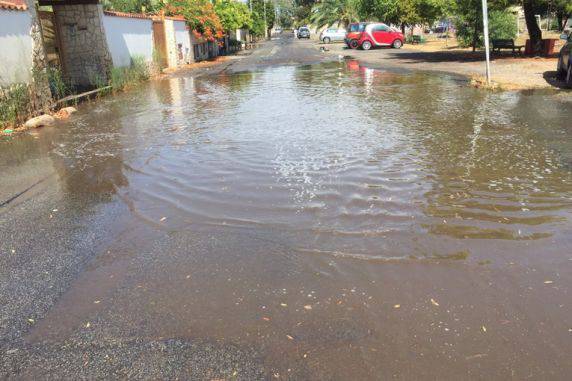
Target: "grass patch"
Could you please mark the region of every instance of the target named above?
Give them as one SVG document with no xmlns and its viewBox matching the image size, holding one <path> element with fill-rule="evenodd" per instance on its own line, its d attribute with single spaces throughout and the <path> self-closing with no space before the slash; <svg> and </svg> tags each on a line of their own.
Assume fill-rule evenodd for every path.
<svg viewBox="0 0 572 381">
<path fill-rule="evenodd" d="M 0 129 L 12 128 L 23 121 L 32 111 L 32 103 L 30 97 L 30 86 L 24 83 L 19 83 L 4 88 L 0 88 Z"/>
<path fill-rule="evenodd" d="M 143 56 L 134 56 L 131 60 L 131 65 L 128 67 L 117 67 L 112 69 L 111 72 L 110 84 L 114 91 L 121 91 L 137 85 L 142 82 L 147 81 L 150 77 L 150 73 L 149 66 Z"/>
</svg>

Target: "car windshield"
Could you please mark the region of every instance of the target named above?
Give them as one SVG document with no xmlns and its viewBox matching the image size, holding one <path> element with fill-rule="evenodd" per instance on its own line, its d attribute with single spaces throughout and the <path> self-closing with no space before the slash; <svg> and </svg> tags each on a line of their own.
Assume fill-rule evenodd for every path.
<svg viewBox="0 0 572 381">
<path fill-rule="evenodd" d="M 306 32 L 304 31 L 309 31 L 309 29 L 304 27 L 302 28 L 300 28 L 301 33 L 303 31 Z"/>
<path fill-rule="evenodd" d="M 350 27 L 349 31 L 352 32 L 363 32 L 365 29 L 365 24 L 351 24 Z"/>
</svg>

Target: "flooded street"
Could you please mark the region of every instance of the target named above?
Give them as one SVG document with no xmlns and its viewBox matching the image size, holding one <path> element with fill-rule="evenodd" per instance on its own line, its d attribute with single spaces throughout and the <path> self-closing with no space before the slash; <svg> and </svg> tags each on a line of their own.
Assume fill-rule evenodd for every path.
<svg viewBox="0 0 572 381">
<path fill-rule="evenodd" d="M 145 84 L 139 89 L 79 106 L 79 113 L 57 126 L 0 141 L 0 358 L 2 374 L 25 378 L 35 377 L 245 379 L 568 379 L 572 368 L 572 101 L 557 92 L 487 92 L 469 87 L 457 76 L 367 68 L 348 58 L 334 62 L 254 65 L 247 71 L 230 69 L 210 76 L 179 75 Z M 263 62 L 281 49 L 305 49 L 299 42 L 273 43 L 247 60 Z"/>
</svg>

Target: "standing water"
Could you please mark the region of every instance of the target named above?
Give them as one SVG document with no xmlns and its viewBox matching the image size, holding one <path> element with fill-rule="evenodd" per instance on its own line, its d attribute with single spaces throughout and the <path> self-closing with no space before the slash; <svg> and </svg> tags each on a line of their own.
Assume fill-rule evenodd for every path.
<svg viewBox="0 0 572 381">
<path fill-rule="evenodd" d="M 84 106 L 78 116 L 58 127 L 0 144 L 0 153 L 11 166 L 0 168 L 5 173 L 27 173 L 41 161 L 46 176 L 54 172 L 58 197 L 77 206 L 79 222 L 85 212 L 104 215 L 113 232 L 101 239 L 105 247 L 41 324 L 32 331 L 29 341 L 64 340 L 91 318 L 101 335 L 125 338 L 178 338 L 226 343 L 253 349 L 271 374 L 300 379 L 440 378 L 444 377 L 557 378 L 572 373 L 572 307 L 570 296 L 572 281 L 572 104 L 552 93 L 491 93 L 465 87 L 454 78 L 380 71 L 345 62 L 301 67 L 286 67 L 200 79 L 176 78 L 153 82 L 142 89 Z M 106 301 L 94 311 L 93 298 Z"/>
</svg>

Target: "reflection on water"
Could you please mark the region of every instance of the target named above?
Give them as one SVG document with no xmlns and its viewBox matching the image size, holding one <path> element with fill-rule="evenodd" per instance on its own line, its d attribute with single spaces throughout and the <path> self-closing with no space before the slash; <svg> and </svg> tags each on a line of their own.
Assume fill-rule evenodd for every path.
<svg viewBox="0 0 572 381">
<path fill-rule="evenodd" d="M 457 85 L 454 80 L 416 74 L 402 75 L 361 67 L 356 61 L 296 68 L 290 67 L 204 79 L 180 78 L 151 83 L 144 98 L 134 93 L 98 103 L 65 126 L 41 137 L 30 150 L 8 145 L 4 157 L 48 156 L 69 194 L 100 193 L 111 195 L 117 191 L 144 217 L 154 221 L 168 215 L 170 228 L 177 229 L 191 223 L 279 228 L 286 236 L 295 237 L 301 251 L 378 258 L 439 257 L 480 250 L 472 239 L 533 240 L 551 239 L 556 245 L 569 224 L 572 201 L 572 176 L 566 159 L 570 154 L 570 104 L 555 102 L 547 95 L 483 92 Z"/>
<path fill-rule="evenodd" d="M 202 338 L 255 346 L 273 373 L 291 374 L 293 379 L 386 379 L 399 374 L 405 378 L 466 378 L 475 374 L 517 378 L 570 373 L 570 308 L 567 300 L 571 276 L 572 144 L 570 122 L 572 103 L 559 102 L 552 94 L 491 93 L 465 87 L 452 78 L 371 70 L 352 61 L 318 66 L 276 68 L 258 72 L 195 79 L 183 78 L 155 81 L 138 90 L 86 105 L 69 122 L 0 144 L 1 170 L 6 180 L 35 168 L 57 177 L 63 197 L 96 207 L 102 202 L 124 202 L 129 207 L 120 223 L 125 235 L 112 241 L 30 336 L 39 340 L 85 330 L 87 320 L 98 338 Z"/>
</svg>

